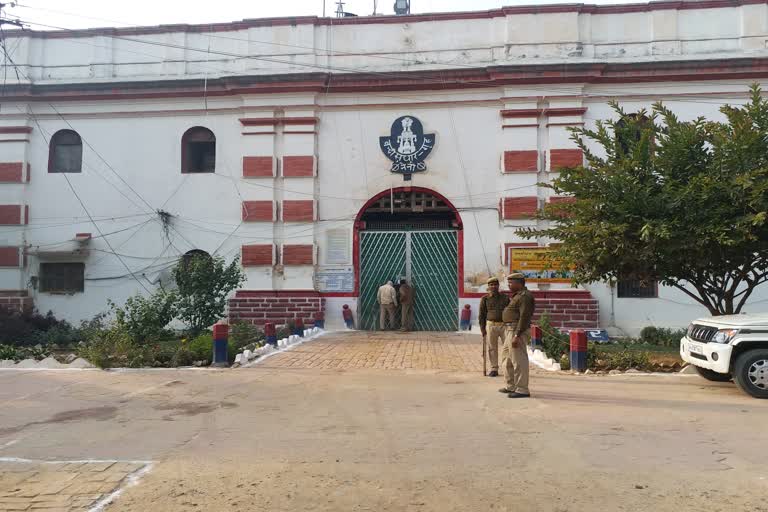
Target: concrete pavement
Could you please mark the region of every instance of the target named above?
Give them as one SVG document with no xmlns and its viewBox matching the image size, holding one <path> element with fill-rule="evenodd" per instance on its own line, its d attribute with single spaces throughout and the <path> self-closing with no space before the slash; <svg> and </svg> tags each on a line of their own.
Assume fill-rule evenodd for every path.
<svg viewBox="0 0 768 512">
<path fill-rule="evenodd" d="M 505 510 L 514 511 L 649 510 L 768 510 L 768 469 L 764 463 L 768 402 L 747 398 L 731 384 L 708 383 L 695 376 L 573 376 L 534 372 L 532 384 L 533 400 L 510 400 L 496 391 L 503 381 L 460 369 L 315 367 L 285 365 L 297 356 L 287 352 L 247 369 L 115 372 L 87 371 L 0 371 L 0 495 L 1 510 L 34 510 L 45 496 L 50 510 L 87 510 L 119 491 L 107 511 L 266 510 Z M 323 353 L 360 352 L 363 337 L 328 336 L 319 340 L 295 348 Z M 81 487 L 97 477 L 87 466 L 98 461 L 113 462 L 106 469 L 111 489 Z M 34 500 L 24 495 L 49 476 L 62 487 Z M 377 360 L 383 344 L 398 344 L 398 333 L 371 345 Z M 465 339 L 467 353 L 479 353 L 479 337 Z M 129 487 L 130 475 L 148 467 L 152 468 Z M 447 347 L 426 346 L 425 350 L 436 354 Z M 16 458 L 32 461 L 22 472 Z M 417 336 L 421 343 L 447 343 Z M 74 461 L 88 461 L 83 467 L 69 466 Z M 31 481 L 12 476 L 24 472 Z"/>
</svg>

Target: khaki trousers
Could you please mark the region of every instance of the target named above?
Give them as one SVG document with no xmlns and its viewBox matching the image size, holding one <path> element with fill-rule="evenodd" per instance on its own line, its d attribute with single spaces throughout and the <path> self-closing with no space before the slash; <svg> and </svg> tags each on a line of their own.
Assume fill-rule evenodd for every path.
<svg viewBox="0 0 768 512">
<path fill-rule="evenodd" d="M 512 342 L 514 338 L 514 332 L 512 327 L 506 327 L 505 340 L 502 353 L 502 364 L 504 365 L 507 388 L 514 392 L 524 394 L 530 394 L 529 389 L 529 363 L 527 349 L 530 342 L 530 328 L 520 335 L 519 342 L 517 347 L 512 347 Z"/>
<path fill-rule="evenodd" d="M 394 328 L 396 320 L 395 313 L 396 315 L 396 306 L 393 304 L 382 304 L 380 307 L 380 330 L 387 330 L 391 328 Z"/>
<path fill-rule="evenodd" d="M 499 366 L 498 355 L 499 345 L 504 345 L 505 339 L 505 325 L 491 325 L 487 324 L 486 333 L 487 331 L 488 354 L 491 370 L 492 371 L 499 371 Z"/>
<path fill-rule="evenodd" d="M 411 331 L 413 327 L 413 304 L 409 302 L 401 303 L 402 314 L 401 321 L 401 331 Z"/>
</svg>

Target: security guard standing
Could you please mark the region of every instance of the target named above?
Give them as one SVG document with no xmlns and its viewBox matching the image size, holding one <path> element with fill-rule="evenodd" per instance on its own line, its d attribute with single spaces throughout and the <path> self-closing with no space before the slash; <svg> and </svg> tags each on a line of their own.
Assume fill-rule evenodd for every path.
<svg viewBox="0 0 768 512">
<path fill-rule="evenodd" d="M 481 298 L 479 313 L 479 322 L 481 333 L 484 338 L 489 334 L 487 338 L 488 342 L 488 355 L 491 365 L 490 377 L 497 377 L 499 368 L 498 363 L 498 351 L 499 341 L 504 344 L 504 324 L 502 320 L 502 313 L 510 301 L 509 297 L 505 294 L 499 293 L 499 281 L 495 276 L 487 280 L 488 294 Z"/>
<path fill-rule="evenodd" d="M 529 365 L 527 347 L 530 341 L 530 332 L 531 322 L 535 307 L 535 299 L 525 285 L 525 276 L 521 273 L 512 273 L 507 278 L 510 289 L 513 295 L 503 312 L 502 317 L 505 327 L 505 340 L 502 355 L 503 364 L 505 368 L 507 387 L 498 390 L 507 394 L 511 398 L 530 398 L 530 392 L 528 387 L 529 379 Z"/>
</svg>

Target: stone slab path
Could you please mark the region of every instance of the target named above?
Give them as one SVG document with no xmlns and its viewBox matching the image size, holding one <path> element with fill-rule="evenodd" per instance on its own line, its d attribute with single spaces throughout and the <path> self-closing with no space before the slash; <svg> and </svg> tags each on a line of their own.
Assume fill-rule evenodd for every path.
<svg viewBox="0 0 768 512">
<path fill-rule="evenodd" d="M 464 372 L 482 371 L 482 352 L 480 335 L 474 334 L 435 332 L 416 332 L 410 333 L 349 331 L 329 333 L 325 336 L 307 343 L 302 344 L 268 358 L 258 366 L 274 368 L 358 369 L 365 368 L 394 370 L 405 369 L 438 370 L 450 370 Z"/>
</svg>

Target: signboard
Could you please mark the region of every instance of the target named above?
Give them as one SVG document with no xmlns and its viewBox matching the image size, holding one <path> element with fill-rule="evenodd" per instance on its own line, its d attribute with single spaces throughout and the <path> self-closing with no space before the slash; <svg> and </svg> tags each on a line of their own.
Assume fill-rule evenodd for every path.
<svg viewBox="0 0 768 512">
<path fill-rule="evenodd" d="M 402 116 L 394 121 L 390 129 L 390 136 L 380 137 L 380 147 L 385 156 L 392 161 L 391 172 L 404 175 L 404 181 L 410 181 L 413 173 L 427 171 L 425 160 L 429 155 L 436 144 L 436 134 L 425 134 L 421 121 L 414 116 Z"/>
<path fill-rule="evenodd" d="M 586 331 L 588 341 L 599 343 L 610 343 L 610 338 L 607 331 L 602 329 L 590 329 Z"/>
<path fill-rule="evenodd" d="M 545 247 L 521 248 L 510 247 L 508 260 L 510 263 L 510 272 L 520 272 L 524 274 L 527 281 L 545 283 L 570 283 L 572 275 L 571 270 L 562 270 L 562 261 L 554 259 L 554 250 Z"/>
<path fill-rule="evenodd" d="M 354 268 L 351 266 L 320 266 L 315 273 L 315 277 L 316 289 L 321 292 L 354 292 Z"/>
<path fill-rule="evenodd" d="M 349 229 L 343 228 L 338 229 L 330 229 L 326 231 L 326 259 L 325 263 L 329 265 L 342 265 L 350 263 L 350 234 Z"/>
</svg>

